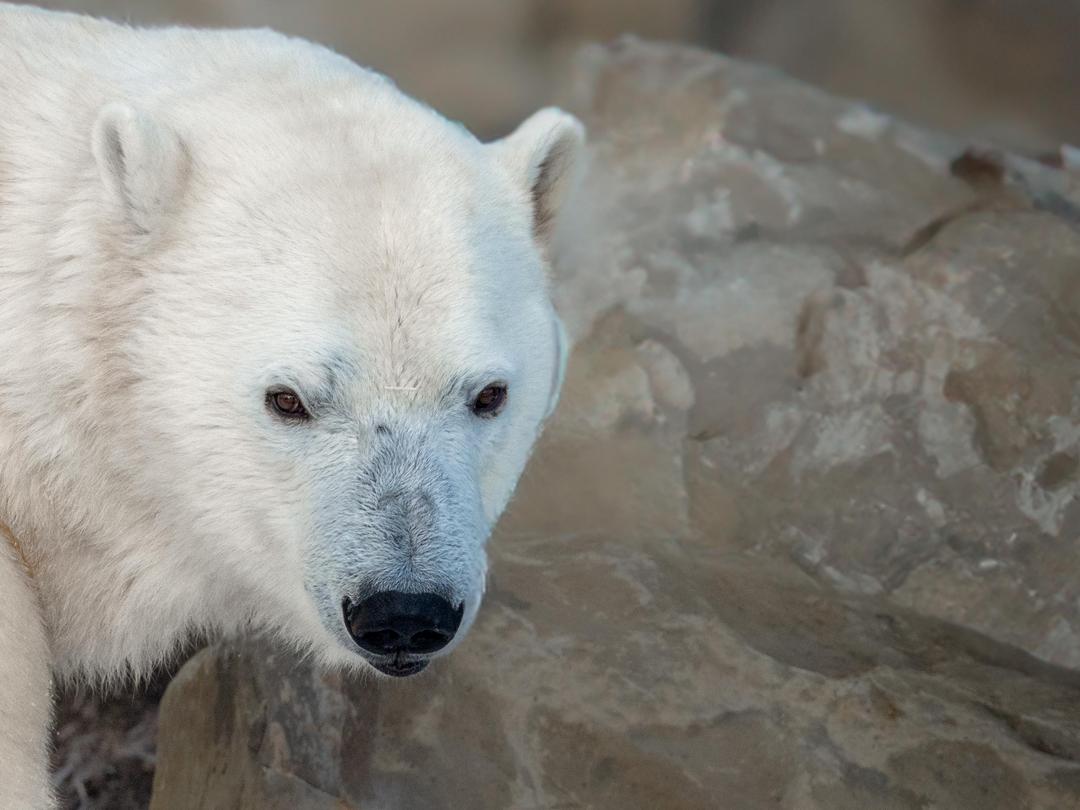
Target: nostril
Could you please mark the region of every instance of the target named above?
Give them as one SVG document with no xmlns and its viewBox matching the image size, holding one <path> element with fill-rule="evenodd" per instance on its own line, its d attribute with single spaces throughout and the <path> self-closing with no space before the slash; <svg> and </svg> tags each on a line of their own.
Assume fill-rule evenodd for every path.
<svg viewBox="0 0 1080 810">
<path fill-rule="evenodd" d="M 409 651 L 418 654 L 422 654 L 431 653 L 443 648 L 452 640 L 454 634 L 433 630 L 423 630 L 413 634 L 409 641 L 408 645 Z"/>
<path fill-rule="evenodd" d="M 403 645 L 400 634 L 393 630 L 387 629 L 362 633 L 361 636 L 367 647 L 373 650 L 383 650 L 392 651 Z"/>
</svg>

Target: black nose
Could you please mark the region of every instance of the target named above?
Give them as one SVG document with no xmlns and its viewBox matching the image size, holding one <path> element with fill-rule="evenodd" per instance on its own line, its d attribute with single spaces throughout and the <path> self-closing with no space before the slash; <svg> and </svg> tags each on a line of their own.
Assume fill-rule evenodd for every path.
<svg viewBox="0 0 1080 810">
<path fill-rule="evenodd" d="M 443 648 L 453 639 L 463 616 L 464 602 L 455 609 L 447 599 L 432 593 L 406 593 L 394 591 L 384 591 L 367 598 L 356 605 L 346 598 L 343 605 L 346 623 L 353 639 L 362 649 L 378 655 L 409 654 L 429 654 Z"/>
</svg>

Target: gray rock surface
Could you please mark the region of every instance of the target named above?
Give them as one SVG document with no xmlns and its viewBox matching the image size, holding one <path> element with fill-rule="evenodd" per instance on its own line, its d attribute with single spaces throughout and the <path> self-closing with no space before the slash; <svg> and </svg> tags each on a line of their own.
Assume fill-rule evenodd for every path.
<svg viewBox="0 0 1080 810">
<path fill-rule="evenodd" d="M 190 661 L 165 694 L 152 808 L 280 807 L 613 808 L 1080 808 L 1080 434 L 1080 239 L 1076 174 L 1014 157 L 975 150 L 755 68 L 693 50 L 625 41 L 585 52 L 571 103 L 590 125 L 595 166 L 558 263 L 558 298 L 577 342 L 561 406 L 493 543 L 493 573 L 487 601 L 469 641 L 449 659 L 406 684 L 320 673 L 261 644 L 211 648 Z"/>
</svg>

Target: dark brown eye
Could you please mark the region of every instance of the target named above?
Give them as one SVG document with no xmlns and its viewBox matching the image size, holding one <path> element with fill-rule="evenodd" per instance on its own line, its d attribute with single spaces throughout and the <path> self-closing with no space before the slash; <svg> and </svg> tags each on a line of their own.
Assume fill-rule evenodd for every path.
<svg viewBox="0 0 1080 810">
<path fill-rule="evenodd" d="M 293 391 L 286 389 L 281 389 L 268 392 L 267 401 L 274 412 L 283 417 L 296 420 L 308 418 L 308 414 L 299 396 Z"/>
<path fill-rule="evenodd" d="M 472 403 L 472 410 L 477 416 L 486 417 L 493 417 L 501 411 L 507 399 L 508 394 L 507 385 L 500 383 L 489 385 L 482 389 Z"/>
</svg>

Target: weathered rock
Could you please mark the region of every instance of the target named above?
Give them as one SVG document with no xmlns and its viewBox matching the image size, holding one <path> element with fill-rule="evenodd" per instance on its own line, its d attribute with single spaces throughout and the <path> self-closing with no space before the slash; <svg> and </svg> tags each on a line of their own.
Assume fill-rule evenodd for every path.
<svg viewBox="0 0 1080 810">
<path fill-rule="evenodd" d="M 560 265 L 558 296 L 580 341 L 564 406 L 529 472 L 529 481 L 507 526 L 525 531 L 572 532 L 591 529 L 643 544 L 674 535 L 703 554 L 739 549 L 795 563 L 819 580 L 846 591 L 885 595 L 930 615 L 971 627 L 1059 664 L 1080 666 L 1080 444 L 1080 216 L 1075 197 L 1080 178 L 1010 157 L 978 152 L 752 67 L 691 50 L 628 43 L 587 56 L 577 96 L 596 139 L 595 231 L 570 234 L 576 253 Z"/>
<path fill-rule="evenodd" d="M 560 306 L 578 340 L 563 403 L 495 540 L 489 597 L 465 646 L 406 684 L 343 678 L 256 645 L 211 648 L 186 665 L 163 703 L 154 808 L 442 807 L 1055 808 L 1080 807 L 1080 672 L 1080 550 L 1080 247 L 1075 176 L 1008 156 L 977 152 L 757 69 L 692 50 L 627 42 L 585 53 L 574 103 L 590 125 L 596 159 L 591 181 L 557 272 Z"/>
<path fill-rule="evenodd" d="M 978 808 L 982 810 L 1080 807 L 1080 674 L 1062 670 L 973 633 L 862 597 L 834 598 L 822 589 L 739 560 L 699 561 L 675 548 L 636 551 L 611 539 L 517 539 L 497 557 L 491 598 L 469 644 L 424 676 L 399 684 L 325 674 L 269 647 L 210 648 L 189 663 L 165 695 L 153 810 L 212 808 L 689 808 Z"/>
</svg>

